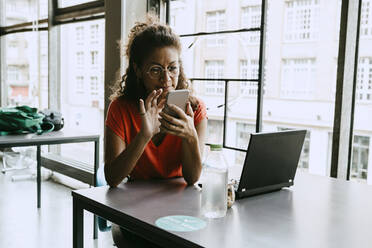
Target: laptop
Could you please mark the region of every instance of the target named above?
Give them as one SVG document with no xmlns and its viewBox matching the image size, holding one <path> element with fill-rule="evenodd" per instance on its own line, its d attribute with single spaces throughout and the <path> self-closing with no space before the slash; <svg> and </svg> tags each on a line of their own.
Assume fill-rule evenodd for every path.
<svg viewBox="0 0 372 248">
<path fill-rule="evenodd" d="M 283 188 L 292 186 L 302 149 L 306 133 L 306 130 L 293 130 L 289 131 L 285 131 L 266 133 L 255 133 L 251 134 L 243 167 L 240 178 L 235 186 L 235 190 L 236 198 L 238 199 L 249 196 L 275 191 Z"/>
</svg>

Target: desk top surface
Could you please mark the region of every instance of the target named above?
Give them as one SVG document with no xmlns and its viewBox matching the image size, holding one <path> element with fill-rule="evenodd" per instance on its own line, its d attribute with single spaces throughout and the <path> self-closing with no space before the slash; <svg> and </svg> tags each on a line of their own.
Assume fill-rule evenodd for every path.
<svg viewBox="0 0 372 248">
<path fill-rule="evenodd" d="M 99 140 L 99 134 L 83 133 L 74 131 L 66 130 L 59 130 L 61 131 L 56 131 L 38 135 L 34 133 L 26 134 L 20 134 L 0 136 L 0 147 L 15 146 L 20 145 L 20 146 L 44 144 L 50 144 L 54 142 L 57 143 L 63 143 L 76 142 L 81 140 L 90 141 Z"/>
<path fill-rule="evenodd" d="M 185 186 L 183 179 L 151 181 L 140 181 L 123 184 L 116 188 L 103 187 L 79 190 L 72 193 L 74 197 L 97 208 L 111 213 L 113 217 L 112 221 L 119 223 L 129 223 L 145 233 L 151 233 L 150 237 L 158 236 L 178 241 L 183 241 L 203 247 L 335 247 L 372 247 L 372 186 L 330 178 L 301 173 L 297 173 L 293 187 L 275 192 L 242 199 L 237 201 L 224 218 L 208 220 L 201 215 L 200 208 L 201 197 L 200 190 L 195 186 Z M 206 220 L 207 226 L 202 230 L 191 232 L 169 232 L 156 227 L 155 222 L 158 218 L 171 215 L 185 215 L 194 216 Z"/>
</svg>

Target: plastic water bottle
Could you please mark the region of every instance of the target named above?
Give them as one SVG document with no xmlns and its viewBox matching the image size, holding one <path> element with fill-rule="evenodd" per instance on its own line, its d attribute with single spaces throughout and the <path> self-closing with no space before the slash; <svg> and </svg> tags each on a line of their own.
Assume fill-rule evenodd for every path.
<svg viewBox="0 0 372 248">
<path fill-rule="evenodd" d="M 228 172 L 227 163 L 223 155 L 222 150 L 222 145 L 211 144 L 210 147 L 210 151 L 203 165 L 202 197 L 201 206 L 202 212 L 205 217 L 210 218 L 220 218 L 226 216 L 227 206 L 227 194 Z"/>
</svg>

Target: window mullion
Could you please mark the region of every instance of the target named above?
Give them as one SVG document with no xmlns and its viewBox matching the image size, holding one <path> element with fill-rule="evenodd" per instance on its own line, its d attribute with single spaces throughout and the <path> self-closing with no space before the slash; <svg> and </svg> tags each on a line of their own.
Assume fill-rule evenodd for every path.
<svg viewBox="0 0 372 248">
<path fill-rule="evenodd" d="M 352 147 L 352 142 L 355 89 L 356 80 L 355 73 L 357 72 L 356 68 L 358 53 L 358 33 L 358 18 L 360 11 L 361 0 L 357 1 L 342 0 L 340 30 L 338 60 L 335 107 L 332 148 L 331 171 L 331 176 L 336 178 L 349 179 Z"/>
</svg>

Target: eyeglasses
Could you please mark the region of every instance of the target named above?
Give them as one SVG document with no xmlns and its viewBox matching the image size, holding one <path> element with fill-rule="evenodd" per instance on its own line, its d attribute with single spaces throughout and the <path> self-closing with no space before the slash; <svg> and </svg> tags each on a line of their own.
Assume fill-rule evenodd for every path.
<svg viewBox="0 0 372 248">
<path fill-rule="evenodd" d="M 164 71 L 170 72 L 169 73 L 170 77 L 177 77 L 179 74 L 179 66 L 177 65 L 168 66 L 166 69 L 161 66 L 157 65 L 152 65 L 147 72 L 152 79 L 159 79 L 164 75 Z"/>
</svg>

